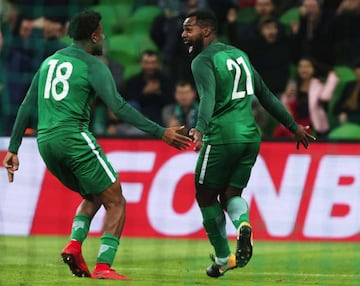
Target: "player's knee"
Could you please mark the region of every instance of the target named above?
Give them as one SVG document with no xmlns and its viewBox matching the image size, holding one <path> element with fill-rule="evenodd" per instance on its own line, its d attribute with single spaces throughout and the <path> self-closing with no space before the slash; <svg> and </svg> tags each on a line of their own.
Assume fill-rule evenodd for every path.
<svg viewBox="0 0 360 286">
<path fill-rule="evenodd" d="M 115 207 L 121 208 L 125 208 L 126 204 L 126 198 L 125 200 L 124 196 L 120 195 L 122 196 L 119 197 L 113 202 Z"/>
<path fill-rule="evenodd" d="M 107 211 L 110 211 L 114 210 L 116 212 L 121 212 L 125 210 L 126 204 L 126 200 L 122 195 L 118 195 L 120 196 L 113 197 L 108 201 L 103 203 L 104 206 Z"/>
<path fill-rule="evenodd" d="M 236 196 L 241 196 L 242 194 L 243 189 L 241 188 L 237 188 L 229 186 L 225 191 L 225 196 L 226 200 L 228 200 Z"/>
<path fill-rule="evenodd" d="M 197 192 L 196 195 L 196 199 L 200 207 L 205 207 L 213 205 L 217 203 L 217 198 L 216 196 L 208 195 L 201 193 Z"/>
<path fill-rule="evenodd" d="M 126 200 L 124 196 L 122 194 L 121 198 L 121 202 L 120 203 L 122 208 L 125 208 L 126 206 Z"/>
</svg>

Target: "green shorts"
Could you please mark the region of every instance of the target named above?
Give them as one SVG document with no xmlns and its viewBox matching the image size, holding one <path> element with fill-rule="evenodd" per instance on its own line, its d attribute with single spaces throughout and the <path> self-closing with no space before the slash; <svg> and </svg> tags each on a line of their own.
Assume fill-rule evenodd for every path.
<svg viewBox="0 0 360 286">
<path fill-rule="evenodd" d="M 79 193 L 84 197 L 92 194 L 96 194 L 100 193 L 109 187 L 117 180 L 118 174 L 111 165 L 102 149 L 94 137 L 90 132 L 68 132 L 53 136 L 52 135 L 38 143 L 40 153 L 48 169 L 52 173 L 68 188 Z"/>
<path fill-rule="evenodd" d="M 198 184 L 213 188 L 223 188 L 230 186 L 241 189 L 246 187 L 250 177 L 252 167 L 254 166 L 260 147 L 260 142 L 248 143 L 236 143 L 220 145 L 210 145 L 204 142 L 197 161 L 195 172 L 195 183 Z"/>
</svg>

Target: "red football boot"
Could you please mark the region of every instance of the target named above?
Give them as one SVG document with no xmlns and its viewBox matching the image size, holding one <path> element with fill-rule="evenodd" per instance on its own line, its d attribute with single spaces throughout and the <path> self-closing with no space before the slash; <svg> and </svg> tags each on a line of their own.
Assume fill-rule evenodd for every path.
<svg viewBox="0 0 360 286">
<path fill-rule="evenodd" d="M 118 273 L 113 269 L 107 269 L 109 270 L 95 271 L 92 274 L 92 278 L 95 279 L 100 279 L 117 280 L 130 280 L 132 279 L 128 277 L 120 274 Z"/>
<path fill-rule="evenodd" d="M 107 264 L 103 263 L 97 263 L 94 270 L 92 274 L 92 278 L 95 279 L 99 279 L 118 280 L 130 280 L 132 279 L 128 277 L 118 273 Z"/>
<path fill-rule="evenodd" d="M 82 277 L 91 277 L 91 276 L 90 272 L 82 255 L 81 248 L 81 243 L 78 241 L 74 241 L 72 240 L 65 246 L 61 253 L 62 258 L 64 262 L 68 265 L 71 271 L 75 276 Z"/>
</svg>

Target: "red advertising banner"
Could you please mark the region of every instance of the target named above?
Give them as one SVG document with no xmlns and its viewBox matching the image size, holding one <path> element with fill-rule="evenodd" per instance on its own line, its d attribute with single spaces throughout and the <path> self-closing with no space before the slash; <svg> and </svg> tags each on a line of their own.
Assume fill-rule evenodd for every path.
<svg viewBox="0 0 360 286">
<path fill-rule="evenodd" d="M 337 240 L 360 241 L 360 144 L 313 143 L 308 150 L 296 150 L 294 143 L 271 142 L 263 142 L 258 159 L 253 169 L 249 183 L 243 194 L 250 206 L 250 217 L 256 239 L 273 240 Z M 193 172 L 198 154 L 191 150 L 179 151 L 157 140 L 111 139 L 100 139 L 99 141 L 115 169 L 119 172 L 124 194 L 127 200 L 127 217 L 123 236 L 204 238 L 201 216 L 195 200 L 195 191 L 193 181 Z M 72 220 L 77 205 L 81 199 L 79 195 L 68 190 L 47 171 L 37 151 L 35 139 L 25 139 L 19 153 L 21 166 L 13 184 L 7 184 L 5 170 L 0 170 L 0 187 L 5 197 L 0 205 L 0 234 L 69 234 Z M 105 210 L 101 209 L 93 219 L 90 231 L 95 235 L 100 234 Z M 0 155 L 5 153 L 8 138 L 0 138 Z M 227 220 L 227 230 L 232 235 L 236 235 L 231 222 Z"/>
</svg>

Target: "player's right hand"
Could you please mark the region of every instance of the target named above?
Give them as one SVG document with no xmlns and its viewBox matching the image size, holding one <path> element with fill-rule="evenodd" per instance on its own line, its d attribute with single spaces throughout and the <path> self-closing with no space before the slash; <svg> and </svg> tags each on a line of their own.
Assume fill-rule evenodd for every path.
<svg viewBox="0 0 360 286">
<path fill-rule="evenodd" d="M 298 125 L 298 127 L 295 133 L 296 147 L 298 150 L 301 143 L 306 149 L 307 149 L 309 145 L 309 141 L 310 139 L 314 141 L 317 139 L 308 132 L 308 131 L 310 128 L 311 127 L 307 126 Z"/>
<path fill-rule="evenodd" d="M 17 154 L 11 152 L 7 152 L 3 161 L 3 165 L 6 169 L 8 174 L 8 179 L 10 183 L 13 182 L 14 178 L 14 174 L 16 170 L 17 171 L 19 167 L 19 162 Z"/>
<path fill-rule="evenodd" d="M 164 141 L 171 146 L 172 146 L 180 150 L 182 150 L 186 149 L 190 147 L 191 139 L 188 137 L 181 134 L 179 133 L 185 129 L 184 125 L 179 127 L 172 127 L 166 128 L 164 133 L 162 137 L 163 142 Z"/>
</svg>

